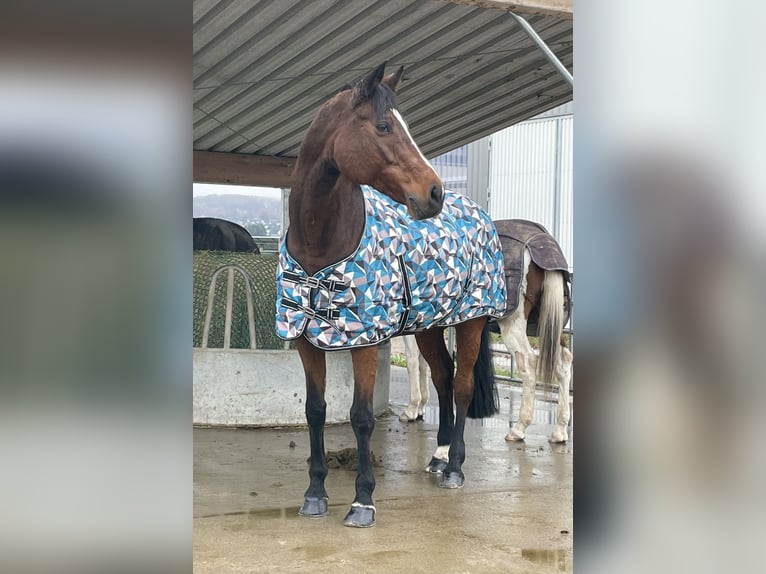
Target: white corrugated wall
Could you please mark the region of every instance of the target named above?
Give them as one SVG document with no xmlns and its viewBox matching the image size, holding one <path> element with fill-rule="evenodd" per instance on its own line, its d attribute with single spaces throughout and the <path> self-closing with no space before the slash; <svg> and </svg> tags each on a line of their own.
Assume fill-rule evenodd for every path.
<svg viewBox="0 0 766 574">
<path fill-rule="evenodd" d="M 559 215 L 558 240 L 567 259 L 570 270 L 573 270 L 573 116 L 561 118 L 561 160 L 559 172 L 560 176 L 559 188 L 561 201 Z"/>
<path fill-rule="evenodd" d="M 467 193 L 467 188 L 466 183 L 468 167 L 468 146 L 464 145 L 456 149 L 441 155 L 432 159 L 431 162 L 442 180 L 445 188 L 465 194 Z"/>
<path fill-rule="evenodd" d="M 493 220 L 520 218 L 542 223 L 560 243 L 571 269 L 573 265 L 572 232 L 572 115 L 566 115 L 521 123 L 491 135 L 489 171 L 489 212 Z"/>
</svg>

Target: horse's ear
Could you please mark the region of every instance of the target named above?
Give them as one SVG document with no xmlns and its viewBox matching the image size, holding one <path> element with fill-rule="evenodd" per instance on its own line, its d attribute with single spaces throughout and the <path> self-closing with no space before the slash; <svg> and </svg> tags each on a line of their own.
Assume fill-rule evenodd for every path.
<svg viewBox="0 0 766 574">
<path fill-rule="evenodd" d="M 371 99 L 378 85 L 383 79 L 386 62 L 384 62 L 374 69 L 357 82 L 355 89 L 355 98 L 357 104 L 367 100 Z"/>
<path fill-rule="evenodd" d="M 396 92 L 397 87 L 403 75 L 404 66 L 400 66 L 397 71 L 384 77 L 382 81 L 385 84 L 394 92 Z"/>
</svg>

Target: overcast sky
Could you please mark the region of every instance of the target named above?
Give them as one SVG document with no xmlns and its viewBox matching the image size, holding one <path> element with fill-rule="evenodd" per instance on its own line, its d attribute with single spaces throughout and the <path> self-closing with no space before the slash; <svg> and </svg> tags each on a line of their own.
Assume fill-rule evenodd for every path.
<svg viewBox="0 0 766 574">
<path fill-rule="evenodd" d="M 232 194 L 253 196 L 277 198 L 281 197 L 281 190 L 278 188 L 254 187 L 250 186 L 207 184 L 193 183 L 193 197 L 212 195 Z"/>
</svg>

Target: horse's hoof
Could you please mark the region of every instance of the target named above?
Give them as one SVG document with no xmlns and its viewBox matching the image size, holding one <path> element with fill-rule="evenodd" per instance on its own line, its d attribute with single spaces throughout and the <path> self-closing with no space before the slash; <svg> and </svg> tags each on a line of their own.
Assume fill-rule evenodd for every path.
<svg viewBox="0 0 766 574">
<path fill-rule="evenodd" d="M 425 470 L 429 473 L 436 474 L 442 474 L 448 463 L 446 461 L 432 457 L 432 458 Z"/>
<path fill-rule="evenodd" d="M 416 416 L 418 417 L 414 420 L 420 421 L 423 421 L 424 419 L 424 415 L 423 413 L 420 413 Z"/>
<path fill-rule="evenodd" d="M 442 478 L 438 486 L 442 488 L 453 489 L 462 488 L 464 485 L 464 478 L 461 473 L 453 472 L 445 472 L 442 476 Z"/>
<path fill-rule="evenodd" d="M 417 416 L 413 416 L 409 415 L 405 410 L 399 417 L 399 421 L 402 422 L 412 422 L 416 421 L 418 417 Z"/>
<path fill-rule="evenodd" d="M 512 442 L 525 441 L 525 432 L 512 429 L 510 433 L 505 436 L 505 441 Z"/>
<path fill-rule="evenodd" d="M 566 431 L 561 431 L 558 429 L 554 431 L 548 441 L 555 444 L 559 444 L 568 442 L 568 435 Z"/>
<path fill-rule="evenodd" d="M 375 516 L 376 510 L 374 506 L 370 505 L 364 505 L 354 502 L 352 505 L 350 510 L 344 519 L 344 525 L 349 527 L 364 528 L 375 526 Z"/>
<path fill-rule="evenodd" d="M 326 497 L 319 498 L 313 497 L 305 497 L 304 502 L 298 513 L 301 516 L 313 518 L 317 518 L 329 515 L 328 508 L 328 498 Z"/>
</svg>

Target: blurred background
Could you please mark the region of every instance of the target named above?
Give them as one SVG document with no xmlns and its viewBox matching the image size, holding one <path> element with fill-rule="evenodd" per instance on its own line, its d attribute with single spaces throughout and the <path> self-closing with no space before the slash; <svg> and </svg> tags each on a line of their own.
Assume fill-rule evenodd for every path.
<svg viewBox="0 0 766 574">
<path fill-rule="evenodd" d="M 695 2 L 597 2 L 581 0 L 575 6 L 576 101 L 578 108 L 574 142 L 575 256 L 578 261 L 578 354 L 576 362 L 579 447 L 575 462 L 576 569 L 585 572 L 686 572 L 751 571 L 761 560 L 758 540 L 764 535 L 762 486 L 766 481 L 766 463 L 761 442 L 764 390 L 760 345 L 764 315 L 763 295 L 765 206 L 762 153 L 765 148 L 764 82 L 756 54 L 764 53 L 763 4 Z"/>
<path fill-rule="evenodd" d="M 191 571 L 191 216 L 190 9 L 186 3 L 48 2 L 5 3 L 0 32 L 0 347 L 0 570 L 4 572 L 94 572 Z"/>
<path fill-rule="evenodd" d="M 77 2 L 11 2 L 0 26 L 0 322 L 0 497 L 0 571 L 191 571 L 191 227 L 192 205 L 190 7 L 175 0 L 161 3 Z M 766 94 L 760 56 L 766 52 L 763 2 L 651 1 L 637 3 L 579 0 L 575 7 L 574 242 L 577 271 L 577 345 L 578 451 L 575 457 L 575 569 L 587 573 L 753 571 L 760 565 L 766 468 L 760 430 L 765 409 L 761 350 L 765 258 L 764 151 L 766 147 Z"/>
</svg>

